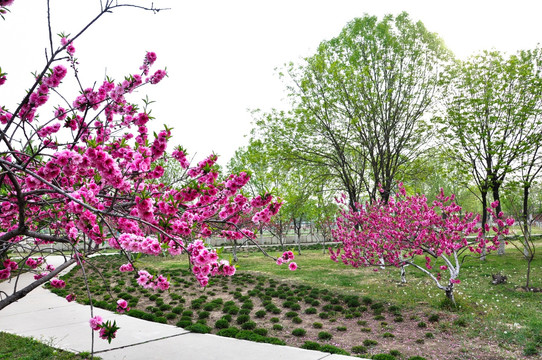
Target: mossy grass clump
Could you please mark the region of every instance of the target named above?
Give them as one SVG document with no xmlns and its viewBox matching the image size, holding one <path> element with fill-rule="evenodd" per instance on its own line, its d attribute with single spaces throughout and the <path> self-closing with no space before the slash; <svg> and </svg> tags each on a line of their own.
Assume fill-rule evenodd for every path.
<svg viewBox="0 0 542 360">
<path fill-rule="evenodd" d="M 375 340 L 370 339 L 366 339 L 363 341 L 363 345 L 367 347 L 372 346 L 374 346 L 378 344 L 379 343 Z"/>
<path fill-rule="evenodd" d="M 363 354 L 367 353 L 367 348 L 365 346 L 361 345 L 357 345 L 357 346 L 352 347 L 351 352 L 355 354 Z"/>
<path fill-rule="evenodd" d="M 331 333 L 323 331 L 318 333 L 318 338 L 321 340 L 329 340 L 333 337 Z"/>
</svg>

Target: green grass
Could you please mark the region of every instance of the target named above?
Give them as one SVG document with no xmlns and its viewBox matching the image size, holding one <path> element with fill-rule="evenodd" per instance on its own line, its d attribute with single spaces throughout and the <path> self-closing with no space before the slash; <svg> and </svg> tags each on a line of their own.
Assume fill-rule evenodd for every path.
<svg viewBox="0 0 542 360">
<path fill-rule="evenodd" d="M 55 348 L 41 343 L 31 338 L 22 337 L 3 332 L 0 332 L 0 359 L 37 360 L 77 360 L 89 358 L 90 354 L 86 353 L 76 354 Z M 95 357 L 93 358 L 98 360 L 101 358 Z"/>
<path fill-rule="evenodd" d="M 468 322 L 468 328 L 472 335 L 484 331 L 491 337 L 500 341 L 524 344 L 534 337 L 542 327 L 542 312 L 540 308 L 541 293 L 528 293 L 515 290 L 524 285 L 526 272 L 526 263 L 519 252 L 509 245 L 505 256 L 501 256 L 491 253 L 484 262 L 474 258 L 466 258 L 460 273 L 461 284 L 456 286 L 455 295 L 459 306 L 458 314 Z M 331 289 L 341 293 L 367 296 L 411 309 L 428 306 L 428 310 L 442 310 L 441 304 L 445 298 L 443 291 L 436 288 L 433 281 L 419 271 L 411 267 L 407 268 L 407 286 L 400 286 L 399 282 L 400 276 L 399 269 L 389 268 L 375 272 L 372 268 L 353 268 L 340 263 L 333 263 L 328 256 L 317 250 L 307 250 L 295 259 L 299 267 L 294 273 L 285 266 L 278 266 L 258 253 L 239 253 L 239 270 L 266 274 L 279 278 L 287 278 L 302 284 Z M 538 256 L 532 263 L 531 280 L 531 287 L 542 287 L 542 257 Z M 507 275 L 508 281 L 505 285 L 491 285 L 491 274 L 500 273 Z M 536 240 L 538 254 L 542 253 L 542 240 Z M 432 265 L 436 268 L 444 263 L 437 262 Z"/>
<path fill-rule="evenodd" d="M 304 250 L 302 255 L 295 258 L 299 268 L 296 272 L 289 271 L 287 266 L 278 266 L 270 259 L 259 253 L 239 253 L 238 272 L 231 280 L 231 293 L 236 300 L 247 297 L 237 303 L 237 312 L 233 313 L 235 323 L 242 303 L 249 299 L 256 302 L 256 289 L 253 297 L 240 293 L 246 284 L 258 283 L 258 275 L 263 275 L 270 283 L 275 279 L 298 285 L 308 285 L 321 290 L 317 312 L 323 314 L 322 307 L 331 306 L 329 310 L 325 310 L 326 318 L 335 318 L 335 303 L 324 305 L 324 299 L 331 294 L 358 295 L 359 312 L 366 312 L 372 318 L 380 303 L 390 310 L 385 313 L 388 323 L 396 327 L 397 318 L 389 317 L 388 312 L 399 313 L 415 310 L 417 315 L 416 320 L 400 317 L 401 323 L 412 321 L 416 324 L 421 321 L 438 326 L 437 336 L 440 332 L 461 332 L 461 337 L 480 336 L 493 340 L 504 346 L 511 344 L 522 349 L 528 343 L 540 344 L 536 337 L 542 325 L 542 313 L 539 309 L 541 293 L 528 293 L 517 291 L 518 287 L 523 286 L 526 269 L 526 263 L 515 249 L 508 247 L 506 256 L 490 255 L 485 262 L 472 258 L 466 258 L 460 273 L 461 284 L 457 285 L 455 293 L 459 305 L 452 317 L 442 304 L 445 297 L 443 291 L 437 289 L 431 279 L 412 267 L 407 268 L 407 285 L 400 285 L 400 269 L 388 268 L 376 272 L 371 268 L 353 268 L 340 263 L 335 263 L 319 250 Z M 172 283 L 192 283 L 185 257 L 172 258 L 143 256 L 138 261 L 138 267 L 172 276 Z M 542 258 L 538 257 L 532 262 L 531 287 L 542 287 Z M 507 275 L 508 283 L 500 285 L 491 285 L 491 275 L 496 273 Z M 268 309 L 266 317 L 277 316 L 287 319 L 285 314 L 292 308 L 281 308 L 282 313 L 275 315 Z M 111 262 L 110 269 L 116 270 L 118 259 L 109 256 L 105 262 Z M 290 300 L 293 293 L 277 299 L 279 305 Z M 306 293 L 293 302 L 306 303 Z M 224 282 L 221 278 L 210 280 L 220 287 Z M 435 314 L 440 314 L 438 322 L 431 322 L 430 317 Z M 538 254 L 542 253 L 542 240 L 537 240 Z M 348 310 L 348 301 L 341 304 L 343 310 Z M 432 264 L 436 268 L 444 263 L 438 261 Z M 192 303 L 187 301 L 183 308 L 189 308 Z M 220 314 L 228 312 L 219 307 Z M 195 322 L 197 318 L 190 318 L 190 323 Z M 305 325 L 310 328 L 314 320 Z M 183 292 L 183 287 L 174 291 Z M 131 280 L 127 277 L 127 287 Z M 317 320 L 325 323 L 330 320 Z M 211 284 L 208 290 L 213 292 Z M 379 330 L 373 327 L 373 333 Z"/>
</svg>

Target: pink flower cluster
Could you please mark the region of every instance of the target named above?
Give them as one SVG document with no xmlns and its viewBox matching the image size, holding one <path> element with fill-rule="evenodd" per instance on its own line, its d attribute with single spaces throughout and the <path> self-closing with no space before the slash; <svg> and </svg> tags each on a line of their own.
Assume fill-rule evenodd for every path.
<svg viewBox="0 0 542 360">
<path fill-rule="evenodd" d="M 48 136 L 59 131 L 61 124 L 59 123 L 55 123 L 55 124 L 51 126 L 47 126 L 42 128 L 37 132 L 39 136 L 43 138 Z"/>
<path fill-rule="evenodd" d="M 117 299 L 117 312 L 122 313 L 129 311 L 130 309 L 128 306 L 128 305 L 127 301 L 123 299 L 119 299 L 118 301 Z"/>
<path fill-rule="evenodd" d="M 270 205 L 259 212 L 258 212 L 253 216 L 252 221 L 257 224 L 264 223 L 268 223 L 271 219 L 271 217 L 277 214 L 280 209 L 282 205 L 282 202 L 275 202 L 270 204 Z"/>
<path fill-rule="evenodd" d="M 0 7 L 7 7 L 12 5 L 14 1 L 15 0 L 0 0 Z"/>
<path fill-rule="evenodd" d="M 68 43 L 70 44 L 66 47 L 66 51 L 72 58 L 75 52 L 75 47 L 73 46 L 73 42 L 69 43 L 69 42 L 71 41 L 67 38 L 62 36 L 61 40 L 61 44 L 65 47 Z"/>
<path fill-rule="evenodd" d="M 236 270 L 234 266 L 230 264 L 227 260 L 222 260 L 218 263 L 218 256 L 214 250 L 208 250 L 202 240 L 197 240 L 188 245 L 187 249 L 190 254 L 190 261 L 192 264 L 192 271 L 201 286 L 206 286 L 209 280 L 209 276 L 218 276 L 216 275 L 230 276 L 234 275 Z"/>
<path fill-rule="evenodd" d="M 60 289 L 65 287 L 66 285 L 65 281 L 62 280 L 57 278 L 55 278 L 50 281 L 50 285 L 56 288 Z"/>
<path fill-rule="evenodd" d="M 99 337 L 109 342 L 116 337 L 116 333 L 119 328 L 116 324 L 116 322 L 111 323 L 108 321 L 104 323 L 102 316 L 97 315 L 90 319 L 89 322 L 91 329 L 99 332 Z"/>
<path fill-rule="evenodd" d="M 72 302 L 76 300 L 76 294 L 72 293 L 69 294 L 65 297 L 68 302 Z"/>
<path fill-rule="evenodd" d="M 28 258 L 24 263 L 32 269 L 35 269 L 42 264 L 44 260 L 43 257 L 39 257 L 36 259 L 32 258 Z"/>
<path fill-rule="evenodd" d="M 289 262 L 291 261 L 295 258 L 294 253 L 291 251 L 285 251 L 282 255 L 281 257 L 277 258 L 276 263 L 278 265 L 289 263 L 289 269 L 294 272 L 297 268 L 297 264 L 294 262 Z"/>
<path fill-rule="evenodd" d="M 144 288 L 154 290 L 158 289 L 164 291 L 169 289 L 170 285 L 169 281 L 163 275 L 158 275 L 155 280 L 153 275 L 144 270 L 137 271 L 139 276 L 137 279 L 137 283 Z"/>
<path fill-rule="evenodd" d="M 148 75 L 150 66 L 156 61 L 157 57 L 156 53 L 152 52 L 147 52 L 144 59 L 143 64 L 139 69 L 142 70 L 144 75 Z"/>
<path fill-rule="evenodd" d="M 118 238 L 118 240 L 112 237 L 108 239 L 110 246 L 115 249 L 124 249 L 124 250 L 136 253 L 142 253 L 150 255 L 159 255 L 162 251 L 161 244 L 157 239 L 149 237 L 145 237 L 133 234 L 121 234 Z"/>
<path fill-rule="evenodd" d="M 5 110 L 1 108 L 0 109 L 0 124 L 7 124 L 12 118 L 12 114 Z"/>
<path fill-rule="evenodd" d="M 3 263 L 4 269 L 0 270 L 0 280 L 7 279 L 11 276 L 11 271 L 17 270 L 18 268 L 18 264 L 10 259 L 6 259 Z"/>
<path fill-rule="evenodd" d="M 189 167 L 189 163 L 187 159 L 186 158 L 186 150 L 179 146 L 172 153 L 172 157 L 176 159 L 179 163 L 183 169 L 187 169 Z"/>
<path fill-rule="evenodd" d="M 132 264 L 131 263 L 127 263 L 120 266 L 119 271 L 122 272 L 129 272 L 134 271 L 134 268 Z"/>
</svg>

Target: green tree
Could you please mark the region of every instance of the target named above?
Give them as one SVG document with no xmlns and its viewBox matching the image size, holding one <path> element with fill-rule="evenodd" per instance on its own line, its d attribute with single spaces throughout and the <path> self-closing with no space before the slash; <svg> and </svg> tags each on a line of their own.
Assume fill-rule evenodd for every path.
<svg viewBox="0 0 542 360">
<path fill-rule="evenodd" d="M 482 222 L 484 226 L 487 221 L 488 192 L 492 191 L 493 199 L 499 202 L 496 212 L 501 212 L 500 195 L 499 191 L 507 176 L 514 168 L 520 156 L 530 151 L 533 131 L 532 121 L 538 121 L 542 100 L 542 86 L 540 71 L 541 54 L 539 48 L 532 51 L 522 51 L 507 58 L 498 51 L 484 52 L 474 56 L 465 61 L 459 61 L 450 67 L 442 82 L 445 87 L 444 95 L 445 115 L 437 119 L 442 126 L 441 134 L 444 143 L 455 156 L 455 160 L 470 168 L 480 193 L 482 204 Z M 499 254 L 504 254 L 504 241 L 500 242 Z"/>
<path fill-rule="evenodd" d="M 419 154 L 427 140 L 429 126 L 422 120 L 433 103 L 433 97 L 438 88 L 438 77 L 444 63 L 450 58 L 450 54 L 438 36 L 428 31 L 421 22 L 412 22 L 405 12 L 395 17 L 389 14 L 379 21 L 376 17 L 367 15 L 350 21 L 337 37 L 321 43 L 315 55 L 305 59 L 305 63 L 299 66 L 291 64 L 286 69 L 292 83 L 289 87 L 293 108 L 290 112 L 270 112 L 257 121 L 259 137 L 273 143 L 280 150 L 280 155 L 292 162 L 315 169 L 320 174 L 326 175 L 331 186 L 339 185 L 349 198 L 349 204 L 353 209 L 355 202 L 361 201 L 363 192 L 368 195 L 364 198 L 376 199 L 379 185 L 383 187 L 382 198 L 387 200 L 400 170 Z"/>
<path fill-rule="evenodd" d="M 314 188 L 317 184 L 312 178 L 306 175 L 303 168 L 295 167 L 279 159 L 271 157 L 266 144 L 258 140 L 251 140 L 248 146 L 237 150 L 228 167 L 233 172 L 247 170 L 251 173 L 251 181 L 248 186 L 253 196 L 270 192 L 282 199 L 283 205 L 279 213 L 266 229 L 274 236 L 278 238 L 281 245 L 284 249 L 284 238 L 292 224 L 297 238 L 298 250 L 301 254 L 300 243 L 302 224 L 312 220 L 315 204 L 313 196 Z"/>
</svg>

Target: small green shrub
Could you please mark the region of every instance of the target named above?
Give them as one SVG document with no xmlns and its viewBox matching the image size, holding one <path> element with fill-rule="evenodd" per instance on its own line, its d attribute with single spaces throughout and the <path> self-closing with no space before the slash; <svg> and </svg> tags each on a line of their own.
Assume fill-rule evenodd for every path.
<svg viewBox="0 0 542 360">
<path fill-rule="evenodd" d="M 285 316 L 289 318 L 292 318 L 298 316 L 298 313 L 294 311 L 290 311 L 286 313 Z"/>
<path fill-rule="evenodd" d="M 292 318 L 292 322 L 296 324 L 298 324 L 302 323 L 302 319 L 300 317 L 296 316 L 297 317 Z"/>
<path fill-rule="evenodd" d="M 277 330 L 279 331 L 283 330 L 283 326 L 280 324 L 274 324 L 273 326 L 273 330 Z"/>
<path fill-rule="evenodd" d="M 257 328 L 253 330 L 253 332 L 259 335 L 263 336 L 267 336 L 268 332 L 268 330 L 263 328 Z"/>
<path fill-rule="evenodd" d="M 391 355 L 395 357 L 397 357 L 401 356 L 401 355 L 400 351 L 396 350 L 390 350 L 389 354 L 390 352 L 390 356 Z"/>
<path fill-rule="evenodd" d="M 280 321 L 279 318 L 275 317 L 272 317 L 270 320 L 270 322 L 274 323 L 278 323 Z"/>
<path fill-rule="evenodd" d="M 260 310 L 256 312 L 255 315 L 257 318 L 261 318 L 265 317 L 266 313 L 266 311 L 264 310 Z"/>
<path fill-rule="evenodd" d="M 182 319 L 176 323 L 176 325 L 177 327 L 186 328 L 191 325 L 192 325 L 192 320 Z"/>
<path fill-rule="evenodd" d="M 366 339 L 363 341 L 363 345 L 367 347 L 377 345 L 378 343 L 377 341 L 370 339 Z"/>
<path fill-rule="evenodd" d="M 200 323 L 196 323 L 186 327 L 185 329 L 195 333 L 201 333 L 203 334 L 208 333 L 212 330 L 211 329 L 210 327 Z"/>
<path fill-rule="evenodd" d="M 425 335 L 426 338 L 430 339 L 434 338 L 434 334 L 430 332 L 427 332 Z"/>
<path fill-rule="evenodd" d="M 415 342 L 418 344 L 424 344 L 425 343 L 424 339 L 417 339 Z"/>
<path fill-rule="evenodd" d="M 198 319 L 204 319 L 209 318 L 210 313 L 207 311 L 201 311 L 199 312 L 198 313 Z"/>
<path fill-rule="evenodd" d="M 419 356 L 413 356 L 409 358 L 407 359 L 409 360 L 427 360 L 426 358 Z"/>
<path fill-rule="evenodd" d="M 339 326 L 338 328 L 337 326 L 337 331 L 341 331 L 342 332 L 347 331 L 347 327 L 343 326 Z"/>
<path fill-rule="evenodd" d="M 250 320 L 250 316 L 248 315 L 239 315 L 236 321 L 238 324 L 242 324 L 248 322 Z"/>
<path fill-rule="evenodd" d="M 371 332 L 371 328 L 364 327 L 359 330 L 362 332 L 367 332 L 365 333 Z"/>
<path fill-rule="evenodd" d="M 297 328 L 292 331 L 292 335 L 299 337 L 307 335 L 306 334 L 306 330 L 301 328 Z"/>
<path fill-rule="evenodd" d="M 422 322 L 418 322 L 417 326 L 420 328 L 426 328 L 427 326 L 427 324 L 425 322 L 421 321 Z"/>
<path fill-rule="evenodd" d="M 217 332 L 217 335 L 226 337 L 230 337 L 235 338 L 235 337 L 240 330 L 234 327 L 229 327 L 231 328 L 222 329 Z"/>
<path fill-rule="evenodd" d="M 309 341 L 305 341 L 305 342 L 301 347 L 301 348 L 311 350 L 320 350 L 321 346 L 320 344 L 315 342 Z"/>
<path fill-rule="evenodd" d="M 317 313 L 317 309 L 313 307 L 309 307 L 311 308 L 307 308 L 305 311 L 305 314 L 315 314 Z"/>
<path fill-rule="evenodd" d="M 432 314 L 428 317 L 428 321 L 433 322 L 438 322 L 440 318 L 439 314 Z"/>
<path fill-rule="evenodd" d="M 331 334 L 327 332 L 323 331 L 318 333 L 318 338 L 322 340 L 330 340 L 332 338 L 332 334 Z"/>
<path fill-rule="evenodd" d="M 386 332 L 381 335 L 385 338 L 393 338 L 395 337 L 392 333 L 388 332 Z"/>
<path fill-rule="evenodd" d="M 225 319 L 220 319 L 215 322 L 215 328 L 220 329 L 225 329 L 229 327 L 229 322 Z"/>
<path fill-rule="evenodd" d="M 326 352 L 333 354 L 346 355 L 350 355 L 348 352 L 342 349 L 332 345 L 328 344 L 325 344 L 320 347 L 319 351 Z"/>
<path fill-rule="evenodd" d="M 242 329 L 247 330 L 251 330 L 255 329 L 257 324 L 255 322 L 251 321 L 246 321 L 248 322 L 245 322 L 241 325 Z"/>
<path fill-rule="evenodd" d="M 396 360 L 394 356 L 393 355 L 381 353 L 382 354 L 377 354 L 373 355 L 371 359 L 376 360 Z"/>
<path fill-rule="evenodd" d="M 367 349 L 366 347 L 362 345 L 360 345 L 352 347 L 351 352 L 355 354 L 363 354 L 367 353 Z"/>
<path fill-rule="evenodd" d="M 321 329 L 323 326 L 323 324 L 318 322 L 314 322 L 313 325 L 314 328 Z"/>
<path fill-rule="evenodd" d="M 320 318 L 323 319 L 328 319 L 329 317 L 329 313 L 325 312 L 321 312 L 319 315 Z"/>
</svg>

